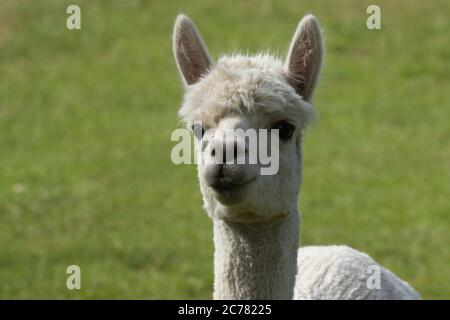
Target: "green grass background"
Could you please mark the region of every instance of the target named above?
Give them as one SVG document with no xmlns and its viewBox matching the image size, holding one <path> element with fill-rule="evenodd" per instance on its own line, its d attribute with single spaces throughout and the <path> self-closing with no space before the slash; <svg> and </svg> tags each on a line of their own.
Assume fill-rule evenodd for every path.
<svg viewBox="0 0 450 320">
<path fill-rule="evenodd" d="M 449 1 L 375 1 L 382 9 L 382 30 L 371 31 L 366 28 L 366 7 L 374 1 L 261 1 L 151 1 L 1 0 L 0 5 L 0 298 L 212 298 L 213 226 L 202 209 L 194 166 L 176 166 L 170 161 L 171 131 L 178 126 L 177 113 L 182 97 L 182 88 L 171 53 L 171 33 L 176 13 L 185 12 L 195 20 L 215 59 L 221 52 L 236 49 L 252 52 L 269 49 L 284 54 L 297 23 L 304 14 L 312 12 L 319 18 L 323 27 L 326 46 L 325 63 L 315 98 L 320 120 L 307 134 L 305 144 L 305 173 L 300 206 L 303 212 L 302 244 L 347 244 L 366 252 L 417 288 L 424 298 L 450 298 L 450 216 L 450 85 Z M 79 4 L 82 12 L 82 31 L 70 31 L 65 28 L 68 4 Z M 80 265 L 82 274 L 82 290 L 67 290 L 65 269 L 72 264 Z"/>
</svg>

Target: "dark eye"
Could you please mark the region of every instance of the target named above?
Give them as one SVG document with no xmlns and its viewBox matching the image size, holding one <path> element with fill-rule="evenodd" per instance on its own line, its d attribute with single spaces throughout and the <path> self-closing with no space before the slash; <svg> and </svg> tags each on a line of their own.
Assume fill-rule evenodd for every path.
<svg viewBox="0 0 450 320">
<path fill-rule="evenodd" d="M 192 125 L 192 129 L 194 133 L 194 136 L 198 139 L 202 139 L 203 136 L 205 132 L 205 128 L 202 126 L 201 122 L 196 122 Z"/>
<path fill-rule="evenodd" d="M 295 127 L 287 122 L 285 121 L 280 121 L 272 126 L 271 129 L 278 129 L 279 131 L 279 138 L 282 140 L 287 140 L 291 138 L 295 129 Z"/>
</svg>

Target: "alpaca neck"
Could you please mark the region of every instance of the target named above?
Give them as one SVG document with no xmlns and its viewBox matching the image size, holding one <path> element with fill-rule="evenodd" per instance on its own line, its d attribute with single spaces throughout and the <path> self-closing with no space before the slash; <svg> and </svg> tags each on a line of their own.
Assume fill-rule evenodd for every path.
<svg viewBox="0 0 450 320">
<path fill-rule="evenodd" d="M 292 299 L 297 269 L 297 254 L 299 238 L 299 215 L 297 209 L 284 217 L 266 222 L 247 224 L 214 219 L 214 237 L 215 247 L 214 266 L 215 270 L 214 291 L 214 299 Z"/>
</svg>

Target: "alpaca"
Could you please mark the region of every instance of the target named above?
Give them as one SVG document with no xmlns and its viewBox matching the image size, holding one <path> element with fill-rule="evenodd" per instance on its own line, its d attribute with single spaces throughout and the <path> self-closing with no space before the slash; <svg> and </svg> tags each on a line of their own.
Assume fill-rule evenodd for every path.
<svg viewBox="0 0 450 320">
<path fill-rule="evenodd" d="M 367 255 L 345 246 L 315 246 L 298 249 L 300 224 L 300 215 L 297 201 L 302 178 L 302 134 L 304 127 L 315 117 L 311 99 L 322 61 L 322 45 L 319 24 L 313 15 L 307 15 L 301 20 L 292 40 L 285 63 L 267 53 L 254 56 L 234 55 L 221 57 L 217 63 L 213 62 L 200 35 L 191 20 L 186 15 L 178 15 L 174 26 L 173 43 L 174 56 L 186 90 L 179 115 L 189 129 L 193 127 L 197 141 L 197 154 L 205 160 L 197 164 L 198 176 L 205 209 L 213 222 L 215 251 L 214 256 L 214 299 L 420 299 L 416 291 L 385 268 L 381 267 Z M 245 142 L 239 146 L 234 139 L 223 138 L 226 129 L 277 129 L 279 136 L 279 172 L 274 175 L 262 175 L 257 171 L 263 164 L 216 163 L 210 157 L 220 150 L 226 154 L 234 150 L 233 157 L 247 156 L 248 150 Z M 369 288 L 367 279 L 371 275 L 370 270 L 378 270 L 380 278 L 380 288 Z M 211 134 L 210 128 L 216 129 Z"/>
</svg>

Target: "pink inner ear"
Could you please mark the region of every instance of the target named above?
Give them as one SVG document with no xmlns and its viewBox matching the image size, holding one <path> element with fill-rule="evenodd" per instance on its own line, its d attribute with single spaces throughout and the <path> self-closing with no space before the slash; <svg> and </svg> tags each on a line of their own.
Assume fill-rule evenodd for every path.
<svg viewBox="0 0 450 320">
<path fill-rule="evenodd" d="M 315 52 L 310 39 L 298 39 L 294 50 L 291 56 L 291 60 L 289 62 L 289 78 L 291 85 L 293 85 L 298 94 L 302 95 L 305 99 L 309 98 L 310 93 L 315 81 L 311 81 L 313 76 L 316 71 L 314 67 L 317 63 L 314 59 Z"/>
<path fill-rule="evenodd" d="M 174 50 L 176 60 L 180 71 L 187 85 L 190 85 L 195 83 L 206 73 L 212 62 L 200 36 L 192 22 L 186 17 L 182 17 L 175 23 L 174 38 Z"/>
<path fill-rule="evenodd" d="M 289 60 L 287 66 L 288 81 L 294 88 L 298 94 L 302 96 L 306 100 L 310 100 L 314 89 L 319 72 L 322 58 L 322 50 L 319 26 L 315 20 L 309 18 L 309 20 L 305 22 L 301 21 L 296 33 L 296 35 L 293 41 L 288 58 Z"/>
</svg>

